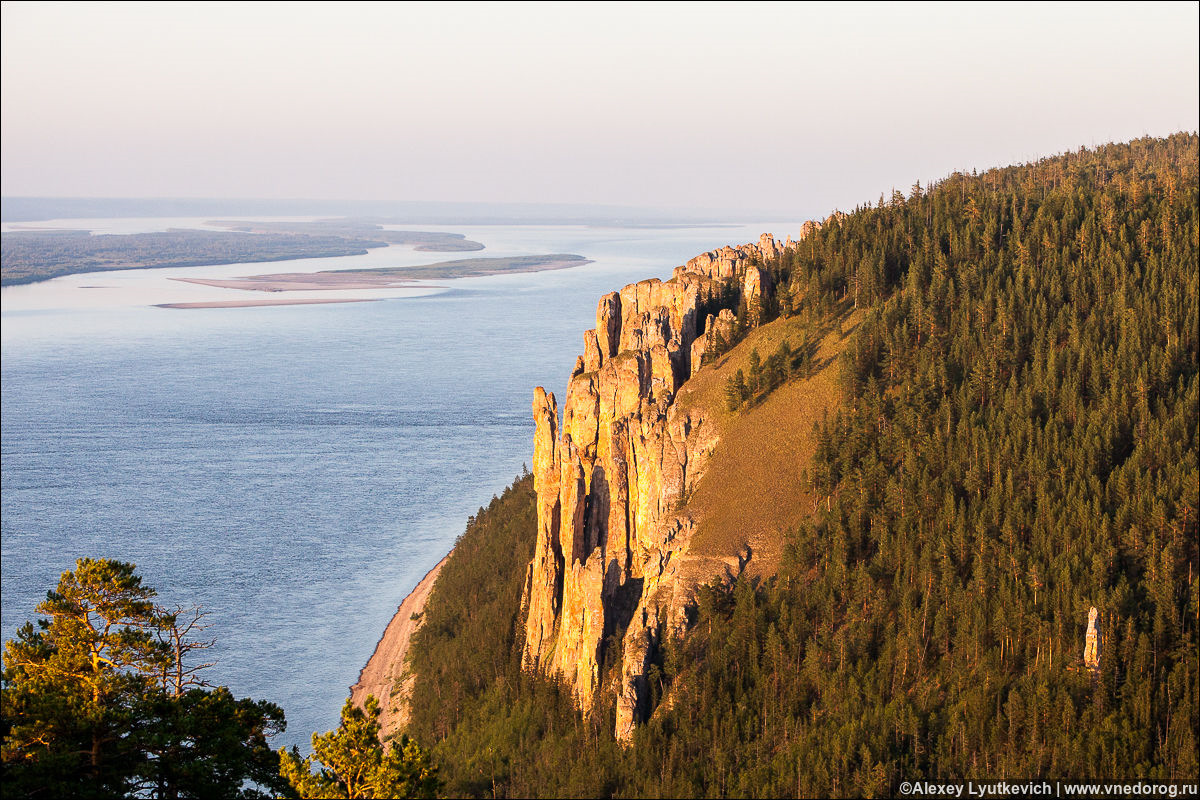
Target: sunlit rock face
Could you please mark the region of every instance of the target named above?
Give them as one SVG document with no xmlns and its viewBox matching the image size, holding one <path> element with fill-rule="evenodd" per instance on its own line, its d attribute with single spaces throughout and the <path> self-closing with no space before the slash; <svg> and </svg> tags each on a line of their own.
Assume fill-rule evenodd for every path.
<svg viewBox="0 0 1200 800">
<path fill-rule="evenodd" d="M 1098 610 L 1093 606 L 1089 611 L 1084 654 L 1084 662 L 1086 667 L 1092 670 L 1100 670 L 1100 634 L 1098 616 Z"/>
<path fill-rule="evenodd" d="M 721 309 L 716 315 L 709 313 L 703 327 L 704 333 L 696 338 L 692 344 L 690 361 L 691 365 L 692 376 L 701 368 L 706 354 L 717 353 L 722 349 L 724 345 L 732 341 L 737 324 L 736 318 L 731 309 Z"/>
<path fill-rule="evenodd" d="M 646 672 L 660 637 L 668 628 L 682 630 L 694 586 L 679 579 L 693 528 L 692 520 L 679 511 L 713 447 L 702 413 L 682 411 L 672 403 L 679 388 L 699 367 L 699 360 L 718 334 L 728 340 L 737 321 L 727 308 L 699 320 L 700 309 L 728 285 L 758 296 L 763 290 L 766 275 L 750 263 L 781 255 L 785 246 L 766 233 L 756 243 L 709 252 L 676 269 L 670 281 L 644 280 L 604 296 L 598 303 L 595 328 L 584 333 L 583 351 L 568 382 L 559 432 L 557 399 L 540 387 L 534 391 L 533 412 L 536 424 L 533 467 L 538 513 L 536 552 L 527 572 L 522 605 L 525 615 L 524 665 L 568 682 L 581 709 L 590 710 L 599 689 L 604 643 L 612 635 L 624 630 L 616 727 L 617 737 L 627 741 L 644 712 Z"/>
</svg>

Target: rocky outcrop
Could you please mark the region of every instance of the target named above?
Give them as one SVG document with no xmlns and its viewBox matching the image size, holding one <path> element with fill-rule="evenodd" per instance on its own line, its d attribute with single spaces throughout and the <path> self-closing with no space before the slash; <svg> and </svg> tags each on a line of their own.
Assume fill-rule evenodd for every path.
<svg viewBox="0 0 1200 800">
<path fill-rule="evenodd" d="M 1093 606 L 1089 611 L 1084 654 L 1084 663 L 1087 668 L 1094 671 L 1098 671 L 1100 667 L 1100 634 L 1098 620 L 1098 610 Z"/>
<path fill-rule="evenodd" d="M 704 363 L 705 356 L 709 354 L 717 354 L 724 351 L 733 339 L 737 325 L 736 317 L 731 309 L 721 309 L 717 315 L 709 314 L 705 322 L 703 335 L 696 338 L 692 345 L 691 354 L 691 364 L 692 374 L 698 371 Z"/>
<path fill-rule="evenodd" d="M 785 246 L 766 233 L 755 243 L 708 252 L 677 268 L 669 281 L 645 280 L 600 298 L 595 328 L 584 333 L 583 354 L 575 363 L 566 391 L 560 432 L 556 397 L 537 387 L 532 405 L 536 425 L 533 466 L 538 516 L 535 555 L 526 572 L 522 605 L 525 616 L 524 665 L 568 682 L 581 709 L 590 710 L 599 687 L 606 643 L 615 633 L 624 636 L 616 730 L 626 740 L 645 710 L 645 675 L 661 636 L 668 630 L 682 631 L 694 584 L 680 579 L 694 525 L 683 507 L 716 442 L 702 412 L 680 410 L 673 402 L 678 389 L 699 367 L 705 348 L 732 336 L 735 319 L 728 308 L 699 320 L 700 309 L 730 287 L 756 295 L 770 288 L 767 275 L 754 265 L 784 252 Z"/>
<path fill-rule="evenodd" d="M 689 273 L 717 280 L 733 279 L 742 275 L 747 264 L 754 260 L 762 262 L 782 254 L 786 248 L 792 244 L 790 238 L 784 243 L 777 242 L 771 234 L 763 233 L 758 242 L 734 247 L 728 246 L 696 256 L 681 267 L 676 268 L 675 277 Z"/>
<path fill-rule="evenodd" d="M 559 475 L 557 469 L 558 412 L 555 398 L 539 387 L 535 391 L 533 410 L 536 425 L 535 432 L 533 467 L 534 484 L 537 497 L 537 516 L 538 524 L 534 558 L 528 569 L 523 593 L 522 608 L 526 615 L 526 638 L 523 663 L 528 667 L 536 669 L 541 666 L 541 657 L 552 641 L 560 606 L 563 566 L 563 556 L 559 539 L 559 506 L 558 499 Z"/>
</svg>

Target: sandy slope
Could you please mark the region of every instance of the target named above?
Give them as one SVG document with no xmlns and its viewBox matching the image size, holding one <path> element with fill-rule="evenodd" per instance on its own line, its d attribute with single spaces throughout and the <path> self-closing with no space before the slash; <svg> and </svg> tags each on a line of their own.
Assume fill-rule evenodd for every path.
<svg viewBox="0 0 1200 800">
<path fill-rule="evenodd" d="M 411 637 L 421 623 L 423 609 L 441 568 L 449 556 L 447 555 L 426 575 L 403 601 L 387 627 L 373 654 L 361 672 L 357 683 L 350 687 L 352 701 L 361 708 L 367 696 L 374 695 L 380 702 L 382 708 L 381 723 L 381 736 L 385 738 L 399 731 L 408 720 L 408 702 L 414 677 L 405 674 L 405 661 Z"/>
</svg>

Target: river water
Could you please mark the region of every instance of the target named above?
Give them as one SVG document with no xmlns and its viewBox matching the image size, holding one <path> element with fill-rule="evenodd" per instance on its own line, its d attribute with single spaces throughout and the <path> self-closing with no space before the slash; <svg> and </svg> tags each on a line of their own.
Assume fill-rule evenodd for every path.
<svg viewBox="0 0 1200 800">
<path fill-rule="evenodd" d="M 287 714 L 288 729 L 274 744 L 308 747 L 310 734 L 336 726 L 339 709 L 399 602 L 451 547 L 470 516 L 532 461 L 532 387 L 542 385 L 561 396 L 600 295 L 639 279 L 668 276 L 674 266 L 707 249 L 756 239 L 763 230 L 795 234 L 775 224 L 645 229 L 574 226 L 419 226 L 424 230 L 451 230 L 487 245 L 479 253 L 421 253 L 395 246 L 345 258 L 87 274 L 1 290 L 2 532 L 2 634 L 7 640 L 80 555 L 130 560 L 164 603 L 204 606 L 218 662 L 206 677 L 240 695 L 277 702 Z M 173 281 L 172 276 L 227 277 L 262 273 L 422 264 L 462 257 L 508 256 L 554 252 L 583 254 L 596 262 L 569 270 L 435 282 L 418 289 L 323 294 L 387 298 L 379 302 L 220 309 L 163 309 L 152 304 L 258 296 Z M 123 233 L 201 225 L 202 220 L 68 220 L 57 225 Z"/>
</svg>

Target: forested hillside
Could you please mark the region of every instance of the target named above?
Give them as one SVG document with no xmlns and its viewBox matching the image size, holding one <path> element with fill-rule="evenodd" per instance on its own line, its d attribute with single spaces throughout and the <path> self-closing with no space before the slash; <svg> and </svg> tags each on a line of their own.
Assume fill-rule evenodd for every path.
<svg viewBox="0 0 1200 800">
<path fill-rule="evenodd" d="M 740 328 L 781 315 L 808 315 L 815 327 L 865 312 L 844 357 L 842 410 L 817 426 L 819 445 L 812 462 L 795 464 L 819 501 L 789 538 L 776 576 L 703 591 L 689 635 L 666 643 L 650 683 L 655 712 L 626 750 L 613 742 L 611 681 L 594 720 L 581 719 L 553 686 L 520 672 L 516 598 L 534 531 L 529 488 L 517 486 L 474 520 L 436 585 L 415 655 L 414 736 L 434 746 L 450 790 L 482 795 L 890 795 L 912 778 L 1196 778 L 1200 689 L 1198 658 L 1200 468 L 1197 463 L 1200 223 L 1197 136 L 1183 134 L 1071 153 L 1027 165 L 960 175 L 833 217 L 763 269 L 774 278 L 760 308 L 742 308 Z M 1088 610 L 1100 611 L 1100 669 L 1088 670 L 1082 660 Z M 512 571 L 467 564 L 501 554 Z M 469 594 L 491 598 L 477 606 L 462 604 Z"/>
</svg>

